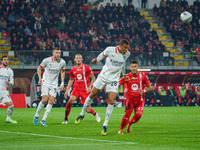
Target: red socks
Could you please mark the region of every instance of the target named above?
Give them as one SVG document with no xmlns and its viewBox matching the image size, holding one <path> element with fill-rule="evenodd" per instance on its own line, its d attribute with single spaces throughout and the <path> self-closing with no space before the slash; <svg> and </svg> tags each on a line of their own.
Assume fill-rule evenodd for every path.
<svg viewBox="0 0 200 150">
<path fill-rule="evenodd" d="M 94 108 L 91 108 L 89 113 L 93 114 L 94 115 L 97 113 L 92 109 Z"/>
<path fill-rule="evenodd" d="M 72 104 L 68 102 L 66 106 L 65 114 L 65 118 L 68 118 L 69 114 L 71 110 Z"/>
</svg>

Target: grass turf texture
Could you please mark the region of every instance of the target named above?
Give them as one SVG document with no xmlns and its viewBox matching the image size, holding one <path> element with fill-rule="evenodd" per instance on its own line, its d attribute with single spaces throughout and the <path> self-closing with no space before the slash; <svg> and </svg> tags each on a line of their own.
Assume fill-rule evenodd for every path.
<svg viewBox="0 0 200 150">
<path fill-rule="evenodd" d="M 43 150 L 64 149 L 82 149 L 80 150 L 89 149 L 142 149 L 156 149 L 160 150 L 165 149 L 178 149 L 182 150 L 191 149 L 200 149 L 200 107 L 146 107 L 143 115 L 141 119 L 138 123 L 132 125 L 132 133 L 126 133 L 124 129 L 124 135 L 118 135 L 117 133 L 119 129 L 122 117 L 124 113 L 124 108 L 114 108 L 111 118 L 108 125 L 107 136 L 101 136 L 102 125 L 104 120 L 106 108 L 98 107 L 94 108 L 99 114 L 102 120 L 98 124 L 93 115 L 87 113 L 79 125 L 75 125 L 74 121 L 81 111 L 81 108 L 72 108 L 68 123 L 66 126 L 61 124 L 64 118 L 64 108 L 53 108 L 49 116 L 46 121 L 47 127 L 42 127 L 41 125 L 35 126 L 32 123 L 36 109 L 32 108 L 26 109 L 15 109 L 12 118 L 19 122 L 16 124 L 9 124 L 5 123 L 6 109 L 0 109 L 1 118 L 0 119 L 0 150 L 9 149 L 9 150 L 16 149 L 24 150 L 37 149 Z M 41 120 L 44 110 L 40 114 L 39 122 Z M 9 133 L 4 132 L 9 130 Z M 124 143 L 129 142 L 131 143 Z"/>
</svg>

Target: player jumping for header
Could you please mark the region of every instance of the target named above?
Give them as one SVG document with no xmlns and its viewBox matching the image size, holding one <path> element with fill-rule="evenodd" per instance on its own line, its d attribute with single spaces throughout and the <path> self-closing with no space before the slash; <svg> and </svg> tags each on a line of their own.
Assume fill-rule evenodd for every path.
<svg viewBox="0 0 200 150">
<path fill-rule="evenodd" d="M 33 124 L 37 126 L 38 124 L 39 114 L 48 100 L 48 103 L 46 107 L 44 115 L 40 123 L 43 126 L 47 126 L 45 122 L 45 121 L 49 114 L 52 108 L 53 103 L 55 98 L 57 94 L 58 86 L 58 80 L 60 70 L 61 72 L 61 81 L 60 90 L 63 90 L 64 88 L 64 84 L 65 72 L 66 64 L 64 60 L 60 58 L 61 52 L 62 51 L 58 48 L 54 48 L 52 54 L 54 55 L 51 57 L 45 58 L 40 65 L 37 70 L 38 75 L 39 79 L 38 84 L 41 85 L 41 93 L 42 99 L 38 106 L 36 113 L 34 117 Z M 41 78 L 41 71 L 44 67 L 45 70 L 43 76 L 43 78 Z"/>
<path fill-rule="evenodd" d="M 76 66 L 72 67 L 70 71 L 70 77 L 67 88 L 65 93 L 65 97 L 66 99 L 69 90 L 73 83 L 74 81 L 74 87 L 69 100 L 66 106 L 65 114 L 65 118 L 62 124 L 67 124 L 68 122 L 68 117 L 71 110 L 71 107 L 76 100 L 80 97 L 81 97 L 82 104 L 84 104 L 86 99 L 91 91 L 92 86 L 95 80 L 95 77 L 91 68 L 87 65 L 82 63 L 83 59 L 81 54 L 76 54 L 75 57 L 74 61 L 76 62 Z M 93 114 L 98 122 L 100 122 L 100 118 L 97 112 L 96 112 L 89 106 L 86 110 L 86 112 Z M 91 81 L 90 83 L 90 79 L 91 77 Z"/>
<path fill-rule="evenodd" d="M 13 78 L 14 74 L 12 69 L 8 68 L 8 58 L 7 56 L 3 56 L 1 59 L 0 72 L 0 101 L 3 105 L 7 105 L 8 106 L 7 113 L 6 123 L 17 123 L 17 121 L 11 119 L 11 117 L 14 107 L 13 103 L 11 99 L 7 90 L 7 86 L 9 85 L 13 85 L 14 83 L 14 82 Z"/>
<path fill-rule="evenodd" d="M 145 103 L 144 94 L 145 92 L 149 92 L 151 91 L 151 87 L 150 82 L 147 75 L 145 73 L 139 72 L 138 71 L 138 66 L 137 61 L 132 61 L 130 65 L 130 68 L 131 72 L 127 74 L 125 74 L 129 77 L 129 81 L 125 81 L 124 77 L 120 79 L 119 84 L 119 86 L 125 83 L 127 84 L 128 90 L 127 100 L 126 101 L 125 114 L 122 119 L 120 129 L 118 133 L 119 134 L 123 134 L 123 130 L 126 126 L 128 124 L 127 130 L 126 130 L 128 133 L 131 132 L 130 128 L 131 124 L 138 122 L 142 115 L 144 110 L 144 101 Z M 134 109 L 135 114 L 131 120 L 129 122 L 129 118 L 133 110 Z"/>
<path fill-rule="evenodd" d="M 92 90 L 90 94 L 87 98 L 80 114 L 80 115 L 75 121 L 76 124 L 79 124 L 80 122 L 84 117 L 86 109 L 89 107 L 92 101 L 102 88 L 103 89 L 106 85 L 106 92 L 108 92 L 108 105 L 106 111 L 105 120 L 102 127 L 102 131 L 101 133 L 102 135 L 106 135 L 108 122 L 111 116 L 113 110 L 114 102 L 116 98 L 118 91 L 118 84 L 121 72 L 124 74 L 125 79 L 129 80 L 128 79 L 128 78 L 125 74 L 125 62 L 130 55 L 130 52 L 128 51 L 129 47 L 129 42 L 126 40 L 121 40 L 119 45 L 115 47 L 107 47 L 103 52 L 98 55 L 98 57 L 93 59 L 91 62 L 96 63 L 100 61 L 105 57 L 107 57 L 106 62 L 97 79 L 94 83 L 93 86 Z"/>
</svg>

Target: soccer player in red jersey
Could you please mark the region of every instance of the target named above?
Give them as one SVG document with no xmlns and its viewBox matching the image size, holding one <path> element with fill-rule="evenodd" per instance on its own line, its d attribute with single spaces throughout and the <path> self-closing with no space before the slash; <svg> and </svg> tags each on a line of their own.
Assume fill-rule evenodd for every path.
<svg viewBox="0 0 200 150">
<path fill-rule="evenodd" d="M 118 133 L 119 134 L 123 134 L 123 130 L 126 126 L 128 124 L 127 130 L 126 130 L 128 133 L 131 132 L 130 127 L 132 124 L 138 122 L 142 115 L 144 110 L 144 101 L 145 103 L 144 94 L 145 92 L 149 92 L 151 91 L 151 87 L 150 82 L 147 75 L 145 73 L 139 72 L 138 71 L 138 65 L 137 61 L 132 61 L 130 65 L 130 68 L 131 72 L 127 74 L 125 74 L 129 77 L 129 81 L 125 81 L 124 77 L 120 79 L 119 84 L 119 86 L 125 83 L 127 84 L 128 91 L 125 110 L 125 114 L 122 119 L 120 129 Z M 134 109 L 135 114 L 131 120 L 129 122 L 129 118 L 133 110 Z"/>
<path fill-rule="evenodd" d="M 66 106 L 65 114 L 65 118 L 62 124 L 67 124 L 68 122 L 68 117 L 71 110 L 71 107 L 76 100 L 80 97 L 81 97 L 82 104 L 84 104 L 86 99 L 90 93 L 91 91 L 92 86 L 95 80 L 95 77 L 91 68 L 87 65 L 82 63 L 83 59 L 81 54 L 76 54 L 74 61 L 76 62 L 76 66 L 72 67 L 70 71 L 70 79 L 69 79 L 67 88 L 65 93 L 65 97 L 66 99 L 69 90 L 73 83 L 74 81 L 74 87 L 69 100 Z M 100 123 L 100 118 L 97 112 L 96 112 L 90 107 L 88 107 L 86 111 L 94 115 L 98 123 L 99 121 Z M 91 82 L 90 80 L 91 77 Z"/>
</svg>

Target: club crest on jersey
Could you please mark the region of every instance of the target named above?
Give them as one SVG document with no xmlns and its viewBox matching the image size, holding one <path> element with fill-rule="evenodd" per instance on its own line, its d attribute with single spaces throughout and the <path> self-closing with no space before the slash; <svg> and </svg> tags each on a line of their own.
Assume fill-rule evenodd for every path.
<svg viewBox="0 0 200 150">
<path fill-rule="evenodd" d="M 138 90 L 138 85 L 136 84 L 132 84 L 131 88 L 133 89 L 131 90 L 135 90 L 133 91 Z"/>
<path fill-rule="evenodd" d="M 131 78 L 133 79 L 137 79 L 139 78 L 133 77 Z"/>
<path fill-rule="evenodd" d="M 80 74 L 78 74 L 77 77 L 77 79 L 81 80 L 82 79 L 82 75 Z"/>
</svg>

